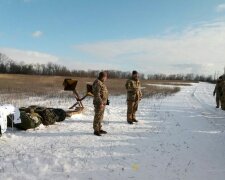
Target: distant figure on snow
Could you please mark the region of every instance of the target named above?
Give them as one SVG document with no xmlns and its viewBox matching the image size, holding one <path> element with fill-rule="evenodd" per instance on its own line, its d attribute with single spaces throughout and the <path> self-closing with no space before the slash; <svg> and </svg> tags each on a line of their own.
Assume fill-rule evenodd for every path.
<svg viewBox="0 0 225 180">
<path fill-rule="evenodd" d="M 224 82 L 222 76 L 220 76 L 216 83 L 216 85 L 213 93 L 214 97 L 216 94 L 216 108 L 219 108 L 222 101 L 220 100 L 222 100 L 223 92 L 223 86 Z"/>
<path fill-rule="evenodd" d="M 224 110 L 225 110 L 225 83 L 223 80 L 223 82 L 222 91 L 221 104 L 221 109 Z M 223 79 L 224 80 L 225 75 L 224 77 L 223 75 Z"/>
<path fill-rule="evenodd" d="M 127 81 L 125 85 L 127 92 L 127 121 L 129 124 L 133 124 L 134 122 L 138 122 L 137 118 L 136 120 L 136 115 L 135 115 L 138 108 L 138 104 L 142 97 L 142 93 L 140 87 L 141 87 L 137 70 L 132 72 L 132 77 L 129 79 Z"/>
</svg>

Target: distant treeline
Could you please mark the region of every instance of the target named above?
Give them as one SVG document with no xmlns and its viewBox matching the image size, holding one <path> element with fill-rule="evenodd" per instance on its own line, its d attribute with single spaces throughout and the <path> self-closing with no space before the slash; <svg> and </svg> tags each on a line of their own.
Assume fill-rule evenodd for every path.
<svg viewBox="0 0 225 180">
<path fill-rule="evenodd" d="M 18 63 L 4 55 L 5 54 L 0 53 L 0 73 L 14 74 L 18 74 L 39 75 L 44 75 L 65 76 L 86 77 L 97 77 L 99 72 L 101 71 L 97 70 L 86 70 L 88 71 L 82 70 L 70 70 L 65 66 L 52 63 L 42 64 L 37 63 L 35 64 L 26 64 L 22 62 Z M 107 70 L 108 74 L 110 78 L 119 78 L 124 79 L 130 77 L 130 72 L 117 71 L 113 70 Z M 140 78 L 144 80 L 144 74 L 140 74 Z"/>
<path fill-rule="evenodd" d="M 172 74 L 168 75 L 162 74 L 155 74 L 147 75 L 147 79 L 150 80 L 175 80 L 192 81 L 196 81 L 196 82 L 200 81 L 207 82 L 213 82 L 215 81 L 217 77 L 211 75 L 207 76 L 203 75 L 198 75 L 190 73 L 191 74 Z"/>
<path fill-rule="evenodd" d="M 70 70 L 65 66 L 60 65 L 52 63 L 43 64 L 35 63 L 37 64 L 32 64 L 18 63 L 4 55 L 5 54 L 0 53 L 0 73 L 15 74 L 41 75 L 67 76 L 84 77 L 97 77 L 99 70 Z M 140 79 L 157 80 L 175 80 L 194 81 L 198 81 L 213 82 L 215 79 L 215 77 L 211 76 L 189 74 L 183 75 L 185 74 L 173 74 L 169 75 L 161 74 L 150 74 L 145 77 L 145 75 L 141 73 L 140 74 Z M 107 70 L 108 74 L 109 74 L 109 78 L 116 78 L 125 79 L 130 77 L 131 72 L 127 72 L 112 70 Z"/>
</svg>

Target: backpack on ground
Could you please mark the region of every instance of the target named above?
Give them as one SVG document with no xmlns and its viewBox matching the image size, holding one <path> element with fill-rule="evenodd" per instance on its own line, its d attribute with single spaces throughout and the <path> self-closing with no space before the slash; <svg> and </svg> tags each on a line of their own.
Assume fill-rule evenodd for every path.
<svg viewBox="0 0 225 180">
<path fill-rule="evenodd" d="M 56 122 L 57 118 L 57 116 L 51 109 L 43 107 L 36 107 L 35 109 L 34 107 L 34 112 L 37 113 L 42 117 L 42 121 L 43 125 L 48 126 L 48 125 L 52 125 Z"/>
<path fill-rule="evenodd" d="M 40 115 L 36 113 L 27 113 L 23 111 L 20 111 L 20 113 L 21 123 L 17 124 L 14 124 L 15 127 L 22 130 L 33 129 L 37 127 L 42 123 L 42 119 Z"/>
<path fill-rule="evenodd" d="M 60 122 L 65 120 L 66 116 L 66 112 L 62 109 L 56 108 L 49 108 L 49 110 L 51 110 L 56 116 L 56 122 Z"/>
</svg>

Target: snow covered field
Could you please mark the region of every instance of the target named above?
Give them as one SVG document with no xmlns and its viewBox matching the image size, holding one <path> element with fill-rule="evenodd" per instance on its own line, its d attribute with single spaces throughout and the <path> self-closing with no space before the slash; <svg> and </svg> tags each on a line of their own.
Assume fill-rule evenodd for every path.
<svg viewBox="0 0 225 180">
<path fill-rule="evenodd" d="M 156 180 L 225 180 L 225 112 L 219 109 L 215 109 L 215 101 L 212 95 L 214 85 L 203 83 L 199 83 L 192 86 L 181 87 L 181 91 L 173 96 L 170 96 L 163 99 L 143 99 L 140 104 L 137 116 L 139 123 L 130 126 L 126 122 L 126 105 L 125 96 L 110 97 L 111 104 L 107 109 L 105 115 L 105 122 L 103 128 L 109 132 L 101 137 L 94 136 L 92 128 L 93 110 L 91 99 L 86 100 L 84 104 L 86 108 L 83 114 L 75 116 L 55 125 L 47 127 L 42 126 L 35 130 L 13 132 L 9 129 L 0 140 L 0 180 L 14 179 L 18 180 L 35 179 L 47 180 L 51 179 L 58 180 L 63 179 L 100 180 L 121 180 L 125 179 Z M 69 106 L 72 102 L 52 101 L 47 100 L 40 102 L 44 105 L 56 106 L 65 108 Z M 30 104 L 41 100 L 37 98 L 25 102 Z"/>
</svg>

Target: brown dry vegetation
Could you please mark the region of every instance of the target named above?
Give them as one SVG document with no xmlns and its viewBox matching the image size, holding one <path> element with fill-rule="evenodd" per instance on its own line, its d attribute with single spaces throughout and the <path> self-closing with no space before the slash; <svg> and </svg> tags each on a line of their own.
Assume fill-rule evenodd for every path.
<svg viewBox="0 0 225 180">
<path fill-rule="evenodd" d="M 29 96 L 38 96 L 59 97 L 72 96 L 72 92 L 67 92 L 63 91 L 63 87 L 62 83 L 65 78 L 70 78 L 78 80 L 77 91 L 81 94 L 86 94 L 86 83 L 93 83 L 94 78 L 84 78 L 74 77 L 52 76 L 46 76 L 24 75 L 0 74 L 0 84 L 1 102 L 3 99 L 1 98 L 13 98 L 18 99 Z M 181 89 L 178 87 L 160 87 L 152 85 L 146 85 L 149 84 L 166 84 L 173 85 L 171 84 L 180 85 L 188 85 L 187 83 L 175 81 L 163 81 L 143 80 L 141 82 L 143 87 L 146 87 L 141 91 L 143 91 L 144 97 L 148 97 L 157 95 L 161 96 L 169 95 L 177 92 Z M 126 93 L 125 86 L 126 79 L 109 79 L 106 83 L 107 86 L 111 95 L 121 95 Z"/>
</svg>

